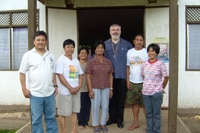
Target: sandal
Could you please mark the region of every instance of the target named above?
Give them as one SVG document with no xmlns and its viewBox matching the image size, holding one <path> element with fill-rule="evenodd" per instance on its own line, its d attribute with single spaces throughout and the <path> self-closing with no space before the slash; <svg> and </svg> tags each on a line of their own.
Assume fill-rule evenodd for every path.
<svg viewBox="0 0 200 133">
<path fill-rule="evenodd" d="M 100 133 L 100 131 L 99 127 L 94 127 L 94 133 Z"/>
<path fill-rule="evenodd" d="M 108 131 L 108 130 L 104 125 L 102 128 L 101 126 L 101 131 L 102 129 L 103 133 L 107 133 Z"/>
</svg>

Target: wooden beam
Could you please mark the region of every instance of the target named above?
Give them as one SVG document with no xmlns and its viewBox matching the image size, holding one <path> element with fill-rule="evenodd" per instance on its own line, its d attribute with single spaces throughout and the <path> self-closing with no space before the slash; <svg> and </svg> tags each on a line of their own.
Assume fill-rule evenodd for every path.
<svg viewBox="0 0 200 133">
<path fill-rule="evenodd" d="M 65 0 L 66 9 L 67 8 L 73 8 L 74 2 L 74 0 Z"/>
<path fill-rule="evenodd" d="M 47 0 L 37 0 L 39 1 L 45 5 L 46 1 Z"/>
<path fill-rule="evenodd" d="M 28 0 L 28 44 L 29 42 L 28 47 L 28 49 L 32 49 L 34 47 L 33 42 L 33 37 L 36 31 L 36 17 L 37 9 L 36 11 L 37 7 L 37 0 Z"/>
<path fill-rule="evenodd" d="M 169 73 L 169 104 L 168 121 L 168 133 L 176 133 L 177 131 L 177 111 L 178 87 L 178 57 L 179 53 L 178 44 L 178 9 L 177 0 L 169 0 L 170 7 L 169 8 L 170 27 L 170 46 L 169 44 L 170 49 L 169 56 L 170 54 Z"/>
<path fill-rule="evenodd" d="M 157 3 L 157 0 L 148 0 L 149 3 Z"/>
</svg>

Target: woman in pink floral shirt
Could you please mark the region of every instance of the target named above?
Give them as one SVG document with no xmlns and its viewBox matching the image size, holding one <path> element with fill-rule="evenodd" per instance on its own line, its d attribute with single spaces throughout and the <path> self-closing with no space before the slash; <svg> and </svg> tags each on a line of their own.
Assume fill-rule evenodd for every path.
<svg viewBox="0 0 200 133">
<path fill-rule="evenodd" d="M 149 59 L 145 62 L 142 65 L 141 73 L 144 78 L 142 93 L 143 95 L 143 99 L 146 111 L 147 129 L 147 133 L 160 133 L 161 121 L 161 106 L 163 98 L 163 91 L 165 87 L 168 82 L 168 75 L 166 67 L 164 63 L 157 59 L 158 53 L 159 55 L 160 50 L 159 46 L 156 44 L 150 44 L 147 49 Z"/>
</svg>

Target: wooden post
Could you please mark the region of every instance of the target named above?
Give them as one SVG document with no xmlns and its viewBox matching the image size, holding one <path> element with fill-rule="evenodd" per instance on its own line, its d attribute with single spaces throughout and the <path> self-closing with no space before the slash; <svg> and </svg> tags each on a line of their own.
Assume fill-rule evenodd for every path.
<svg viewBox="0 0 200 133">
<path fill-rule="evenodd" d="M 170 54 L 169 71 L 169 104 L 168 121 L 168 133 L 176 133 L 177 131 L 177 111 L 178 87 L 178 57 L 179 53 L 178 46 L 178 9 L 177 0 L 169 0 L 170 7 L 169 8 L 170 27 L 170 46 L 169 44 L 170 49 L 169 56 Z"/>
<path fill-rule="evenodd" d="M 33 38 L 34 34 L 36 31 L 36 17 L 37 9 L 36 11 L 37 7 L 37 0 L 27 0 L 28 2 L 28 49 L 32 49 L 34 47 L 33 42 Z"/>
</svg>

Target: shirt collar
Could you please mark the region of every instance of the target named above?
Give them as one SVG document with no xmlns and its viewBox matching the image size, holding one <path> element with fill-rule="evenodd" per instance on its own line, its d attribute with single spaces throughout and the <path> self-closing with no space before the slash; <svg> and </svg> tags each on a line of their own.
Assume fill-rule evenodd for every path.
<svg viewBox="0 0 200 133">
<path fill-rule="evenodd" d="M 45 48 L 45 52 L 43 56 L 45 56 L 49 54 L 49 51 L 46 49 Z M 35 50 L 35 46 L 32 50 L 34 52 L 38 53 L 36 49 Z"/>
</svg>

